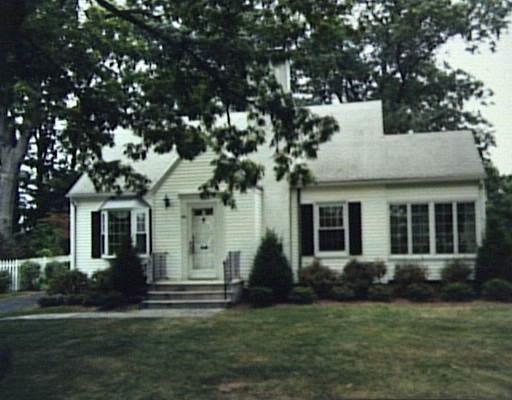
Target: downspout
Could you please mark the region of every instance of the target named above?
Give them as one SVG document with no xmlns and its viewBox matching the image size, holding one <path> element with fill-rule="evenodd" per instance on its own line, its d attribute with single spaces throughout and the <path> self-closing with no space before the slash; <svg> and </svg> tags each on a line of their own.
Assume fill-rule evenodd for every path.
<svg viewBox="0 0 512 400">
<path fill-rule="evenodd" d="M 72 262 L 71 269 L 76 269 L 76 263 L 77 259 L 76 250 L 76 241 L 77 225 L 76 221 L 77 217 L 77 206 L 75 201 L 71 199 L 70 200 L 71 205 L 73 212 L 73 217 L 71 221 L 72 225 L 72 239 L 70 245 L 70 249 L 72 257 Z"/>
<path fill-rule="evenodd" d="M 298 222 L 297 227 L 298 225 L 298 262 L 299 260 L 298 267 L 299 272 L 302 268 L 302 228 L 301 207 L 301 189 L 297 187 L 297 218 Z"/>
</svg>

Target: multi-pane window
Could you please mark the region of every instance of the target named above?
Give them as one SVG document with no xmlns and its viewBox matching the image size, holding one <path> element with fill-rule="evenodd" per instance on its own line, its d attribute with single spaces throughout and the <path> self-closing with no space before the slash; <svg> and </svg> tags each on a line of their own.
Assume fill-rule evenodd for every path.
<svg viewBox="0 0 512 400">
<path fill-rule="evenodd" d="M 147 253 L 147 243 L 146 220 L 146 212 L 137 212 L 136 215 L 136 231 L 135 248 L 138 253 Z"/>
<path fill-rule="evenodd" d="M 391 254 L 408 254 L 408 228 L 407 205 L 390 205 L 390 224 L 391 246 Z"/>
<path fill-rule="evenodd" d="M 108 240 L 108 255 L 113 255 L 117 254 L 120 248 L 123 241 L 124 240 L 131 237 L 131 226 L 130 211 L 126 211 L 109 211 L 107 215 L 108 221 L 108 232 L 107 236 Z"/>
<path fill-rule="evenodd" d="M 441 254 L 449 254 L 454 253 L 453 216 L 453 207 L 452 203 L 435 203 L 435 215 L 436 247 L 436 253 Z"/>
<path fill-rule="evenodd" d="M 122 243 L 126 238 L 130 239 L 137 253 L 144 254 L 148 254 L 148 216 L 149 218 L 148 210 L 136 209 L 126 209 L 122 210 L 107 210 L 102 212 L 101 217 L 101 244 L 102 254 L 106 256 L 113 256 L 117 254 L 120 248 Z"/>
<path fill-rule="evenodd" d="M 343 204 L 337 204 L 335 205 L 322 205 L 318 206 L 318 251 L 345 251 L 345 234 L 343 210 Z"/>
<path fill-rule="evenodd" d="M 413 254 L 428 254 L 430 251 L 430 239 L 429 216 L 429 208 L 428 204 L 412 204 L 410 209 L 411 215 L 412 239 L 412 250 Z"/>
<path fill-rule="evenodd" d="M 473 202 L 461 202 L 457 204 L 457 223 L 458 241 L 459 253 L 474 253 L 476 250 L 476 228 L 475 205 Z"/>
<path fill-rule="evenodd" d="M 390 218 L 391 254 L 474 254 L 477 248 L 476 225 L 476 215 L 475 202 L 441 202 L 437 203 L 407 203 L 390 205 Z M 432 249 L 430 243 L 434 244 Z"/>
</svg>

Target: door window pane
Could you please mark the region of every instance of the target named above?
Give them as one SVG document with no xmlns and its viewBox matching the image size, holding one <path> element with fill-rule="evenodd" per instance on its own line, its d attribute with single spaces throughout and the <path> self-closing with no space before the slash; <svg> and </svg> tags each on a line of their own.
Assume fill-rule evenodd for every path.
<svg viewBox="0 0 512 400">
<path fill-rule="evenodd" d="M 452 203 L 439 203 L 435 205 L 435 221 L 436 243 L 436 252 L 440 254 L 449 254 L 454 253 L 453 222 L 453 210 Z"/>
<path fill-rule="evenodd" d="M 430 251 L 429 224 L 429 208 L 428 204 L 413 204 L 411 207 L 412 240 L 412 250 L 414 254 L 428 254 Z"/>
<path fill-rule="evenodd" d="M 464 202 L 462 203 L 457 203 L 457 214 L 458 236 L 459 253 L 476 253 L 476 225 L 475 202 Z"/>
<path fill-rule="evenodd" d="M 408 240 L 407 217 L 407 207 L 404 203 L 404 205 L 390 205 L 390 226 L 391 248 L 391 254 L 408 254 Z"/>
</svg>

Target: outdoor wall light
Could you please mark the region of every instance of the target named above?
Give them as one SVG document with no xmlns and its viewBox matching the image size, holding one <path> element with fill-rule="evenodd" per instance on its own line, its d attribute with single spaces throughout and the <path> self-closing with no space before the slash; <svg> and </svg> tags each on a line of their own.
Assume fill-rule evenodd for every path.
<svg viewBox="0 0 512 400">
<path fill-rule="evenodd" d="M 167 194 L 166 194 L 163 199 L 165 208 L 169 208 L 171 205 L 171 201 Z"/>
</svg>

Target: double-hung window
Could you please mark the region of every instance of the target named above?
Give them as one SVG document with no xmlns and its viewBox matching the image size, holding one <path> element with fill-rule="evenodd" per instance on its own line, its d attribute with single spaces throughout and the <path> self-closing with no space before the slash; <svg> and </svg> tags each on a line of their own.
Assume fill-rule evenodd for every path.
<svg viewBox="0 0 512 400">
<path fill-rule="evenodd" d="M 390 252 L 397 255 L 402 254 L 474 254 L 477 248 L 476 225 L 476 215 L 475 202 L 443 202 L 390 204 Z"/>
<path fill-rule="evenodd" d="M 148 232 L 149 230 L 149 213 L 147 209 L 110 209 L 102 211 L 101 218 L 101 247 L 103 256 L 115 256 L 119 251 L 124 240 L 129 239 L 134 247 L 138 254 L 148 254 L 149 238 Z"/>
<path fill-rule="evenodd" d="M 343 203 L 332 203 L 330 204 L 317 204 L 317 212 L 318 218 L 315 219 L 318 221 L 317 232 L 317 252 L 344 252 L 346 247 L 345 240 L 345 222 L 344 207 Z"/>
</svg>

